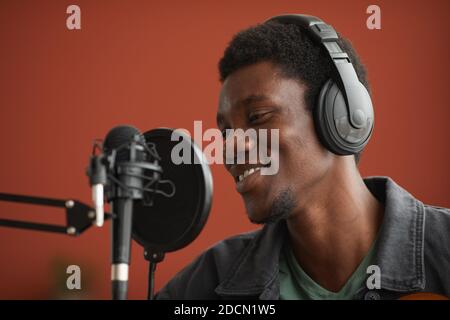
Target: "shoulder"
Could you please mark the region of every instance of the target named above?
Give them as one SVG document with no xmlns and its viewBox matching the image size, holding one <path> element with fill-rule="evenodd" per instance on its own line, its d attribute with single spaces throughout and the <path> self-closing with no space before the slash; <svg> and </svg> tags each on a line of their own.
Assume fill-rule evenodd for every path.
<svg viewBox="0 0 450 320">
<path fill-rule="evenodd" d="M 425 241 L 431 242 L 436 244 L 440 244 L 440 246 L 445 246 L 449 249 L 450 237 L 450 210 L 446 208 L 440 207 L 424 204 L 425 230 Z"/>
<path fill-rule="evenodd" d="M 424 205 L 425 222 L 424 247 L 426 282 L 426 286 L 431 290 L 438 290 L 443 293 L 450 296 L 450 287 L 447 285 L 450 284 L 450 275 L 448 271 L 450 268 L 450 209 L 428 205 Z"/>
<path fill-rule="evenodd" d="M 254 231 L 233 236 L 223 240 L 217 243 L 206 250 L 179 272 L 158 292 L 157 299 L 217 299 L 215 292 L 215 288 L 224 280 L 233 264 L 245 250 L 251 241 L 260 234 L 261 230 Z"/>
</svg>

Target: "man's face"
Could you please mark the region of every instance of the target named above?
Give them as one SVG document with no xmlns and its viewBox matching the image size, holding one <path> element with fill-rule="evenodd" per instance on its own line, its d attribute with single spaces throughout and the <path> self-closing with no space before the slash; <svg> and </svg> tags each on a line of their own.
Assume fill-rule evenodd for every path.
<svg viewBox="0 0 450 320">
<path fill-rule="evenodd" d="M 306 87 L 298 80 L 285 78 L 276 66 L 269 62 L 262 62 L 239 69 L 233 73 L 224 81 L 220 95 L 217 119 L 219 130 L 232 129 L 266 129 L 270 133 L 270 129 L 279 129 L 279 148 L 269 148 L 270 158 L 279 160 L 279 169 L 276 175 L 261 175 L 261 171 L 255 171 L 239 182 L 239 176 L 244 174 L 245 170 L 261 166 L 257 164 L 235 164 L 226 164 L 226 168 L 232 176 L 236 184 L 237 191 L 242 195 L 250 220 L 256 223 L 262 223 L 272 220 L 274 216 L 290 214 L 296 207 L 303 206 L 313 194 L 314 187 L 326 173 L 331 163 L 330 153 L 321 145 L 315 133 L 312 113 L 306 109 L 304 97 Z M 224 150 L 231 148 L 236 136 L 228 136 L 225 141 Z M 252 141 L 247 141 L 245 152 L 251 148 Z"/>
</svg>

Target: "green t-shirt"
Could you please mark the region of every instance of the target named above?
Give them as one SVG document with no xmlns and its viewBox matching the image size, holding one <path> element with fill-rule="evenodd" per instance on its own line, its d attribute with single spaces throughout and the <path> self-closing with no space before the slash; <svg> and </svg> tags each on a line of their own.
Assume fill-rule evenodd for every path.
<svg viewBox="0 0 450 320">
<path fill-rule="evenodd" d="M 376 240 L 372 245 L 368 253 L 360 264 L 339 292 L 333 292 L 329 291 L 318 284 L 306 274 L 297 262 L 293 252 L 289 245 L 285 245 L 280 256 L 280 263 L 279 267 L 280 277 L 280 300 L 348 300 L 352 299 L 357 291 L 365 285 L 367 274 L 367 267 L 374 263 Z"/>
</svg>

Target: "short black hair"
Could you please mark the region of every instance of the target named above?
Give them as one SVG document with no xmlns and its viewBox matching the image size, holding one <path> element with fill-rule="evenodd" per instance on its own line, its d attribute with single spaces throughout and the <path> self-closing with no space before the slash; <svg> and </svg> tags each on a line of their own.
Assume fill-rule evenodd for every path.
<svg viewBox="0 0 450 320">
<path fill-rule="evenodd" d="M 340 81 L 337 72 L 324 48 L 311 38 L 310 34 L 300 26 L 293 24 L 283 24 L 276 22 L 267 22 L 249 28 L 239 32 L 232 39 L 219 62 L 220 81 L 222 82 L 231 74 L 240 68 L 268 60 L 278 66 L 284 76 L 300 80 L 307 88 L 305 94 L 306 107 L 311 111 L 315 108 L 319 93 L 321 88 L 328 79 L 332 78 L 335 82 Z M 370 93 L 370 87 L 367 79 L 366 70 L 352 46 L 350 41 L 339 35 L 338 44 L 348 55 L 354 67 L 360 81 Z M 360 153 L 355 155 L 355 162 L 359 163 Z"/>
</svg>

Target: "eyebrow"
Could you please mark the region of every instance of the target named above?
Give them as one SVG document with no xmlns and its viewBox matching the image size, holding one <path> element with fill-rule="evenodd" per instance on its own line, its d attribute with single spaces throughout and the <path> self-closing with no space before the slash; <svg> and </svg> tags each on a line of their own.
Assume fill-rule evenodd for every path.
<svg viewBox="0 0 450 320">
<path fill-rule="evenodd" d="M 248 105 L 253 103 L 262 101 L 269 100 L 269 97 L 265 96 L 267 95 L 260 94 L 254 95 L 256 94 L 252 94 L 238 101 L 237 104 L 241 105 Z"/>
<path fill-rule="evenodd" d="M 257 102 L 269 100 L 269 97 L 265 95 L 261 94 L 252 94 L 250 95 L 237 101 L 236 105 L 243 105 L 245 106 Z M 217 113 L 216 118 L 216 122 L 218 126 L 220 126 L 224 120 L 224 117 L 222 113 Z"/>
</svg>

